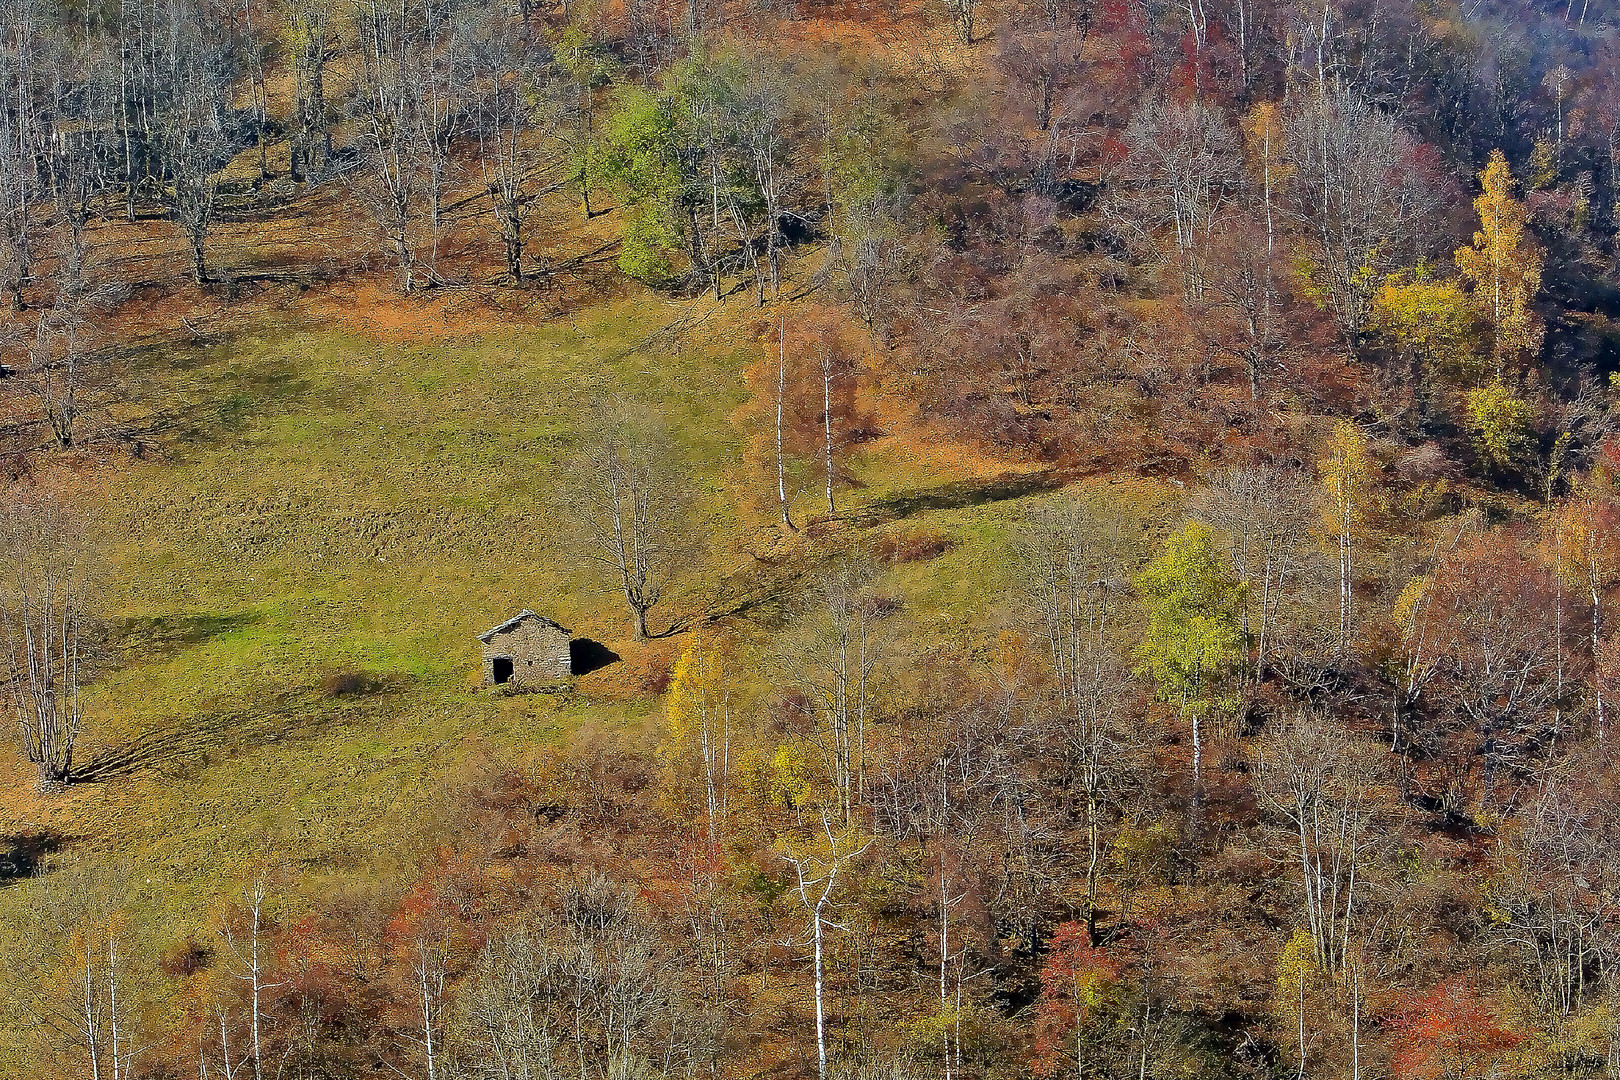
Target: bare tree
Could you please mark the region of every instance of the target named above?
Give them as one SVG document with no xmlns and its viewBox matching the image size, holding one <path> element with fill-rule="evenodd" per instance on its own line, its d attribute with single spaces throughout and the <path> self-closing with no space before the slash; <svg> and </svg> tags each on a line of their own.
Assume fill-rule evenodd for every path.
<svg viewBox="0 0 1620 1080">
<path fill-rule="evenodd" d="M 257 150 L 259 179 L 261 183 L 270 178 L 268 157 L 269 111 L 267 71 L 274 60 L 275 35 L 270 19 L 269 0 L 239 0 L 232 16 L 230 47 L 245 74 L 250 103 L 252 134 Z"/>
<path fill-rule="evenodd" d="M 787 379 L 787 365 L 785 341 L 785 313 L 779 321 L 778 366 L 774 403 L 775 407 L 775 453 L 779 510 L 783 525 L 791 531 L 797 531 L 791 519 L 786 483 L 786 469 L 784 447 L 784 420 Z"/>
<path fill-rule="evenodd" d="M 681 532 L 685 506 L 685 490 L 660 460 L 658 443 L 631 421 L 607 422 L 608 432 L 578 463 L 569 508 L 584 541 L 586 557 L 599 564 L 622 593 L 631 614 L 637 639 L 650 638 L 647 615 L 662 599 L 669 581 L 693 546 Z"/>
<path fill-rule="evenodd" d="M 415 98 L 407 114 L 412 122 L 409 134 L 415 156 L 422 167 L 423 186 L 428 202 L 429 247 L 427 273 L 431 283 L 442 284 L 437 265 L 439 247 L 446 225 L 445 196 L 459 171 L 459 164 L 451 152 L 463 129 L 468 106 L 463 82 L 468 13 L 452 5 L 425 0 L 420 5 L 420 19 L 411 48 L 415 67 L 406 86 Z"/>
<path fill-rule="evenodd" d="M 1315 501 L 1309 478 L 1299 469 L 1274 465 L 1232 467 L 1217 474 L 1195 507 L 1197 515 L 1229 536 L 1232 570 L 1245 589 L 1241 629 L 1253 659 L 1251 678 L 1257 682 L 1264 677 L 1266 661 L 1313 558 L 1306 537 L 1315 517 Z"/>
<path fill-rule="evenodd" d="M 170 9 L 168 72 L 169 99 L 155 133 L 157 148 L 169 180 L 166 197 L 171 215 L 182 227 L 191 245 L 194 277 L 199 284 L 208 280 L 204 246 L 212 224 L 218 189 L 218 175 L 236 149 L 230 129 L 230 96 L 236 73 L 236 58 L 206 24 L 207 14 L 202 9 L 176 5 Z"/>
<path fill-rule="evenodd" d="M 786 854 L 782 856 L 794 869 L 796 880 L 795 892 L 810 918 L 810 928 L 805 940 L 799 943 L 812 945 L 813 976 L 818 1064 L 818 1080 L 828 1080 L 829 1070 L 825 997 L 825 956 L 827 931 L 845 928 L 830 920 L 839 876 L 870 848 L 873 841 L 869 839 L 857 849 L 854 845 L 857 838 L 852 826 L 834 834 L 827 812 L 823 809 L 821 825 L 826 842 L 825 853 Z"/>
<path fill-rule="evenodd" d="M 1078 501 L 1037 512 L 1026 524 L 1019 545 L 1026 597 L 1045 633 L 1057 697 L 1057 727 L 1083 815 L 1086 840 L 1084 916 L 1091 934 L 1096 935 L 1097 906 L 1104 866 L 1103 829 L 1120 786 L 1132 767 L 1137 738 L 1131 714 L 1132 682 L 1128 668 L 1115 651 L 1115 639 L 1130 596 L 1124 575 L 1131 555 L 1127 524 Z"/>
<path fill-rule="evenodd" d="M 281 18 L 290 39 L 290 64 L 294 80 L 294 131 L 290 161 L 293 180 L 305 180 L 325 174 L 332 160 L 332 133 L 325 88 L 326 66 L 334 46 L 333 19 L 336 0 L 282 0 L 283 10 Z"/>
<path fill-rule="evenodd" d="M 1133 556 L 1129 526 L 1121 518 L 1098 513 L 1091 505 L 1077 500 L 1031 514 L 1018 540 L 1026 577 L 1024 585 L 1027 601 L 1036 613 L 1047 639 L 1054 678 L 1067 703 L 1087 677 L 1087 662 L 1108 648 L 1122 612 L 1128 607 L 1128 562 Z"/>
<path fill-rule="evenodd" d="M 84 278 L 86 258 L 84 231 L 97 209 L 96 202 L 110 184 L 107 164 L 116 148 L 109 143 L 109 134 L 116 125 L 118 87 L 111 60 L 104 51 L 87 45 L 50 66 L 45 129 L 40 133 L 43 145 L 40 160 L 44 163 L 54 209 L 68 232 L 68 256 L 59 274 L 68 290 L 79 288 Z"/>
<path fill-rule="evenodd" d="M 66 450 L 84 442 L 82 419 L 100 403 L 109 387 L 106 361 L 92 349 L 100 330 L 97 318 L 120 291 L 110 285 L 84 289 L 69 282 L 59 286 L 49 306 L 41 306 L 27 325 L 15 323 L 0 329 L 0 354 L 9 353 L 20 358 L 17 368 L 24 391 L 36 400 L 55 446 Z"/>
<path fill-rule="evenodd" d="M 1252 221 L 1237 219 L 1222 230 L 1210 268 L 1212 291 L 1207 299 L 1211 315 L 1224 315 L 1227 327 L 1222 346 L 1241 360 L 1248 377 L 1251 404 L 1260 409 L 1263 383 L 1279 371 L 1289 343 L 1283 317 L 1282 298 L 1277 283 L 1269 243 L 1263 246 Z"/>
<path fill-rule="evenodd" d="M 508 275 L 515 284 L 523 283 L 524 228 L 541 199 L 568 184 L 569 145 L 564 137 L 566 124 L 565 87 L 528 29 L 497 8 L 475 27 L 469 49 L 470 98 L 484 186 L 492 202 L 493 214 L 505 253 Z"/>
<path fill-rule="evenodd" d="M 1188 301 L 1200 301 L 1211 279 L 1210 262 L 1212 240 L 1223 211 L 1236 192 L 1243 169 L 1238 137 L 1219 110 L 1195 103 L 1190 105 L 1153 101 L 1134 117 L 1124 136 L 1129 150 L 1123 174 L 1128 186 L 1114 213 L 1126 224 L 1127 236 L 1152 245 L 1160 229 L 1171 228 L 1183 291 Z"/>
<path fill-rule="evenodd" d="M 554 1080 L 564 1074 L 562 1035 L 567 1030 L 560 1024 L 555 1027 L 543 1007 L 548 983 L 557 960 L 544 940 L 522 929 L 505 935 L 486 946 L 459 994 L 461 1056 L 468 1075 L 483 1080 L 507 1080 L 514 1077 Z"/>
<path fill-rule="evenodd" d="M 682 1020 L 670 976 L 670 962 L 634 885 L 595 874 L 562 889 L 485 947 L 472 974 L 457 990 L 456 1052 L 446 1058 L 476 1080 L 632 1080 L 657 1074 L 657 1065 L 688 1049 L 679 1043 Z"/>
<path fill-rule="evenodd" d="M 80 688 L 88 673 L 88 641 L 92 563 L 87 520 L 48 492 L 36 491 L 15 498 L 0 513 L 0 622 L 5 628 L 9 665 L 7 695 L 16 713 L 19 741 L 26 756 L 36 767 L 41 785 L 63 784 L 71 779 L 75 744 L 84 724 Z"/>
<path fill-rule="evenodd" d="M 166 99 L 152 134 L 167 182 L 163 194 L 171 216 L 184 230 L 191 248 L 194 278 L 199 285 L 208 281 L 204 246 L 212 225 L 218 189 L 218 176 L 236 149 L 230 122 L 230 95 L 236 72 L 235 58 L 219 33 L 209 24 L 207 12 L 200 6 L 176 3 L 167 8 L 169 23 L 161 35 L 164 48 L 162 76 Z"/>
<path fill-rule="evenodd" d="M 433 127 L 436 118 L 422 117 L 429 62 L 415 7 L 376 0 L 356 0 L 356 25 L 359 32 L 358 69 L 350 111 L 355 124 L 360 165 L 349 175 L 353 192 L 378 225 L 397 262 L 400 287 L 408 292 L 416 288 L 416 242 L 422 198 L 433 190 L 433 177 L 425 170 L 420 135 Z"/>
<path fill-rule="evenodd" d="M 848 825 L 854 807 L 865 800 L 867 729 L 876 707 L 877 674 L 886 654 L 887 640 L 879 621 L 885 612 L 871 586 L 873 576 L 868 567 L 847 564 L 832 573 L 822 587 L 813 618 L 807 622 L 805 632 L 784 651 L 783 664 L 789 679 L 803 692 L 804 706 L 814 724 L 815 738 L 837 795 L 839 817 Z"/>
<path fill-rule="evenodd" d="M 914 257 L 907 240 L 907 191 L 896 166 L 885 152 L 885 141 L 892 133 L 870 107 L 839 130 L 830 105 L 825 112 L 823 142 L 826 159 L 821 170 L 828 183 L 829 223 L 832 246 L 829 262 L 848 300 L 869 332 L 875 334 L 893 312 L 900 290 Z"/>
<path fill-rule="evenodd" d="M 963 1000 L 966 983 L 992 970 L 981 967 L 969 975 L 969 956 L 974 950 L 975 894 L 987 876 L 985 862 L 999 859 L 1002 849 L 990 840 L 986 830 L 1001 809 L 998 796 L 1009 788 L 1006 774 L 1017 769 L 994 735 L 1000 725 L 994 711 L 973 706 L 941 716 L 936 743 L 925 734 L 918 752 L 902 745 L 885 767 L 872 799 L 875 820 L 897 841 L 917 843 L 917 888 L 936 925 L 937 949 L 930 959 L 939 1000 L 941 1064 L 945 1078 L 960 1077 L 963 1069 Z"/>
<path fill-rule="evenodd" d="M 439 1064 L 444 1052 L 443 1014 L 446 1007 L 446 985 L 449 974 L 448 966 L 447 943 L 443 934 L 433 934 L 425 931 L 418 934 L 411 943 L 410 972 L 418 999 L 418 1021 L 421 1034 L 420 1039 L 412 1038 L 422 1049 L 427 1080 L 437 1080 L 443 1070 Z"/>
<path fill-rule="evenodd" d="M 116 885 L 123 884 L 75 867 L 47 877 L 30 906 L 38 921 L 7 956 L 5 993 L 8 1001 L 32 1022 L 41 1038 L 80 1066 L 72 1074 L 95 1080 L 134 1080 L 137 1059 L 151 1045 L 143 1039 L 140 1008 L 148 990 L 141 979 L 143 958 L 137 953 L 128 915 L 117 900 Z"/>
<path fill-rule="evenodd" d="M 1610 801 L 1592 788 L 1561 774 L 1539 789 L 1536 800 L 1515 824 L 1504 843 L 1508 856 L 1500 873 L 1492 877 L 1492 903 L 1502 918 L 1493 922 L 1490 934 L 1525 960 L 1523 971 L 1534 976 L 1531 988 L 1544 1006 L 1558 1015 L 1569 1016 L 1581 1010 L 1595 992 L 1598 973 L 1610 970 L 1616 956 L 1616 930 L 1620 928 L 1620 848 L 1616 848 L 1614 811 Z"/>
<path fill-rule="evenodd" d="M 953 25 L 963 44 L 970 45 L 974 44 L 977 27 L 977 19 L 979 0 L 942 0 L 945 13 Z"/>
<path fill-rule="evenodd" d="M 1347 346 L 1358 350 L 1371 315 L 1375 290 L 1388 273 L 1408 264 L 1423 252 L 1440 199 L 1423 166 L 1417 143 L 1395 117 L 1357 97 L 1325 93 L 1297 95 L 1297 107 L 1285 115 L 1284 156 L 1289 167 L 1286 204 L 1300 227 L 1300 238 L 1320 289 L 1327 297 Z"/>
<path fill-rule="evenodd" d="M 1401 600 L 1411 660 L 1405 699 L 1415 706 L 1401 720 L 1407 751 L 1429 757 L 1434 802 L 1447 814 L 1461 814 L 1471 793 L 1489 810 L 1512 805 L 1524 779 L 1532 778 L 1563 738 L 1566 716 L 1560 706 L 1556 585 L 1548 568 L 1512 540 L 1488 533 L 1463 538 L 1439 560 L 1431 576 L 1411 582 Z M 1467 786 L 1483 765 L 1483 791 L 1471 792 Z"/>
<path fill-rule="evenodd" d="M 1612 963 L 1616 941 L 1613 930 L 1620 919 L 1620 886 L 1615 876 L 1620 864 L 1612 839 L 1612 813 L 1604 801 L 1563 774 L 1540 788 L 1536 799 L 1506 838 L 1503 872 L 1493 879 L 1491 900 L 1502 917 L 1491 928 L 1492 936 L 1524 958 L 1524 972 L 1542 1005 L 1565 1017 L 1582 1007 L 1598 977 Z"/>
<path fill-rule="evenodd" d="M 281 984 L 267 981 L 272 956 L 266 937 L 269 926 L 264 912 L 269 889 L 266 879 L 261 876 L 241 892 L 241 906 L 220 925 L 219 935 L 235 962 L 234 976 L 249 993 L 249 1021 L 250 1045 L 248 1049 L 254 1080 L 263 1080 L 265 1064 L 264 1058 L 265 994 Z M 222 1047 L 225 1047 L 222 1018 Z"/>
<path fill-rule="evenodd" d="M 1294 863 L 1299 874 L 1305 922 L 1314 941 L 1317 962 L 1327 971 L 1339 971 L 1347 957 L 1359 890 L 1365 892 L 1362 869 L 1380 834 L 1371 827 L 1376 803 L 1371 792 L 1378 775 L 1371 756 L 1325 718 L 1309 711 L 1294 715 L 1257 745 L 1254 762 L 1254 787 L 1263 804 L 1283 825 L 1284 841 L 1293 854 L 1278 854 L 1280 860 Z"/>
<path fill-rule="evenodd" d="M 773 297 L 779 295 L 784 218 L 788 216 L 788 206 L 806 184 L 806 169 L 794 134 L 792 105 L 801 91 L 794 72 L 767 51 L 747 54 L 734 107 L 734 136 L 743 165 L 751 174 L 764 219 L 761 228 L 766 268 Z M 761 274 L 755 258 L 757 302 L 764 304 L 766 274 Z M 744 239 L 750 253 L 756 245 L 752 235 Z"/>
<path fill-rule="evenodd" d="M 835 438 L 834 423 L 835 386 L 841 400 L 850 389 L 854 378 L 853 361 L 844 350 L 831 341 L 823 340 L 817 350 L 817 358 L 822 394 L 821 420 L 822 424 L 822 450 L 826 504 L 828 515 L 836 513 L 834 492 L 837 470 L 835 459 L 840 449 Z"/>
<path fill-rule="evenodd" d="M 6 103 L 0 110 L 0 284 L 9 294 L 13 311 L 20 311 L 24 303 L 24 289 L 33 274 L 35 259 L 35 235 L 39 227 L 38 205 L 43 192 L 35 152 L 38 135 L 34 80 L 48 40 L 42 33 L 42 11 L 30 0 L 0 8 L 0 99 Z"/>
</svg>

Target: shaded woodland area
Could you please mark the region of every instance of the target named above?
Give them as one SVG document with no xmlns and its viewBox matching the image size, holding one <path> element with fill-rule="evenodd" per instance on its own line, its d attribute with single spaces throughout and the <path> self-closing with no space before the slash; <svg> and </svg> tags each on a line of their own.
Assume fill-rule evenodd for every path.
<svg viewBox="0 0 1620 1080">
<path fill-rule="evenodd" d="M 406 304 L 463 296 L 495 320 L 569 317 L 602 296 L 640 298 L 656 343 L 723 316 L 751 332 L 743 461 L 714 481 L 753 554 L 736 596 L 681 606 L 718 544 L 682 517 L 692 490 L 651 417 L 603 404 L 593 444 L 566 447 L 579 547 L 641 642 L 669 642 L 638 688 L 644 728 L 566 730 L 546 750 L 486 752 L 419 815 L 427 844 L 390 878 L 333 884 L 289 858 L 220 882 L 204 919 L 181 919 L 136 901 L 139 852 L 120 876 L 76 864 L 80 841 L 19 827 L 0 838 L 0 888 L 30 890 L 28 932 L 7 936 L 0 983 L 29 1028 L 18 1075 L 146 1080 L 832 1078 L 1620 1077 L 1620 732 L 1620 597 L 1620 16 L 1611 0 L 1184 0 L 936 0 L 877 8 L 795 0 L 231 0 L 0 0 L 0 375 L 7 484 L 0 520 L 0 606 L 21 749 L 46 798 L 138 771 L 157 738 L 75 763 L 75 742 L 97 721 L 78 691 L 119 661 L 116 634 L 100 620 L 95 488 L 180 442 L 181 422 L 131 418 L 142 370 L 204 340 L 230 348 L 233 314 L 266 298 L 383 281 Z M 1011 585 L 972 626 L 925 636 L 894 592 L 956 544 L 909 514 L 1016 503 L 1000 559 Z M 885 502 L 861 499 L 853 459 L 898 417 L 1023 472 Z M 386 695 L 389 682 L 338 672 L 327 696 Z M 223 312 L 202 328 L 187 318 L 200 296 Z M 315 221 L 351 224 L 337 243 Z"/>
</svg>

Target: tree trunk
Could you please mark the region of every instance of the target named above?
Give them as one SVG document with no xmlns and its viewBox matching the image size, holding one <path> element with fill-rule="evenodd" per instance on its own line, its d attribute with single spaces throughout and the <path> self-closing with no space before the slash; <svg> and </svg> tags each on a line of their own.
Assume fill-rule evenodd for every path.
<svg viewBox="0 0 1620 1080">
<path fill-rule="evenodd" d="M 822 369 L 824 389 L 824 432 L 826 501 L 829 515 L 836 512 L 833 493 L 834 477 L 833 447 L 831 425 L 830 400 L 830 389 L 832 378 L 832 359 L 824 350 L 822 360 Z"/>
<path fill-rule="evenodd" d="M 814 979 L 818 1064 L 818 1080 L 827 1080 L 828 1072 L 823 999 L 824 982 L 823 977 L 823 926 L 821 912 L 821 904 L 818 903 L 813 914 L 814 958 Z"/>
<path fill-rule="evenodd" d="M 775 416 L 776 448 L 779 506 L 783 524 L 790 530 L 796 531 L 791 519 L 785 485 L 784 436 L 785 357 L 785 316 L 781 323 L 779 333 L 779 364 Z"/>
<path fill-rule="evenodd" d="M 521 285 L 523 281 L 521 223 L 509 220 L 505 244 L 508 269 L 514 284 Z"/>
</svg>

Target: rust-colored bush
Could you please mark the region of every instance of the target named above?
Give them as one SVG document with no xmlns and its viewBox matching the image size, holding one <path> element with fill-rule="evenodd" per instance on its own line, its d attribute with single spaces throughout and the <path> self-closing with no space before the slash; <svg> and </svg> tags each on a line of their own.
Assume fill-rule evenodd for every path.
<svg viewBox="0 0 1620 1080">
<path fill-rule="evenodd" d="M 955 542 L 953 538 L 942 532 L 921 530 L 887 535 L 879 539 L 874 548 L 874 553 L 885 562 L 895 564 L 926 561 L 939 557 L 952 548 Z"/>
<path fill-rule="evenodd" d="M 343 668 L 326 673 L 321 680 L 322 691 L 329 697 L 362 696 L 376 693 L 384 689 L 385 683 L 380 675 L 355 668 Z"/>
</svg>

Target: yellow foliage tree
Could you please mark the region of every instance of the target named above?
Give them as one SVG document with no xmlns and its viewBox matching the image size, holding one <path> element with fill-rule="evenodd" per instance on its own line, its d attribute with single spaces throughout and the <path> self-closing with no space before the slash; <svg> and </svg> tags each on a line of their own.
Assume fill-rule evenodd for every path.
<svg viewBox="0 0 1620 1080">
<path fill-rule="evenodd" d="M 1302 1080 L 1305 1074 L 1307 1053 L 1306 1014 L 1306 987 L 1317 970 L 1317 952 L 1315 938 L 1304 928 L 1296 928 L 1278 955 L 1276 977 L 1278 999 L 1297 1006 L 1298 1056 L 1298 1075 Z"/>
<path fill-rule="evenodd" d="M 1364 527 L 1373 496 L 1373 469 L 1366 440 L 1350 422 L 1340 421 L 1325 444 L 1317 465 L 1324 494 L 1320 530 L 1324 542 L 1336 549 L 1339 560 L 1340 610 L 1339 649 L 1347 648 L 1351 634 L 1353 589 L 1353 554 L 1356 541 Z"/>
<path fill-rule="evenodd" d="M 1530 306 L 1540 287 L 1544 255 L 1526 233 L 1526 210 L 1512 195 L 1514 182 L 1504 155 L 1497 149 L 1480 175 L 1483 191 L 1474 204 L 1480 219 L 1480 229 L 1474 235 L 1472 247 L 1458 248 L 1454 258 L 1463 277 L 1473 285 L 1475 300 L 1484 310 L 1493 330 L 1493 358 L 1497 380 L 1503 379 L 1508 361 L 1533 355 L 1540 347 L 1543 328 Z"/>
<path fill-rule="evenodd" d="M 1483 329 L 1475 306 L 1457 283 L 1420 280 L 1403 273 L 1389 276 L 1375 296 L 1375 326 L 1390 339 L 1413 370 L 1413 375 L 1437 376 L 1462 385 L 1475 384 L 1482 375 Z"/>
<path fill-rule="evenodd" d="M 1596 729 L 1600 740 L 1606 740 L 1608 724 L 1606 694 L 1610 681 L 1601 669 L 1605 631 L 1605 598 L 1620 577 L 1620 513 L 1615 503 L 1590 490 L 1561 504 L 1548 524 L 1542 547 L 1557 572 L 1560 584 L 1567 583 L 1578 589 L 1589 601 L 1590 621 L 1587 632 L 1591 663 L 1599 670 L 1592 682 Z"/>
<path fill-rule="evenodd" d="M 700 640 L 685 650 L 674 665 L 666 715 L 671 737 L 671 764 L 695 763 L 703 788 L 710 842 L 718 842 L 719 827 L 728 810 L 731 781 L 734 691 L 718 648 Z"/>
<path fill-rule="evenodd" d="M 1532 444 L 1532 426 L 1534 411 L 1530 403 L 1513 395 L 1502 382 L 1498 381 L 1468 393 L 1467 404 L 1470 423 L 1484 457 L 1496 468 L 1511 468 L 1527 454 Z"/>
</svg>

